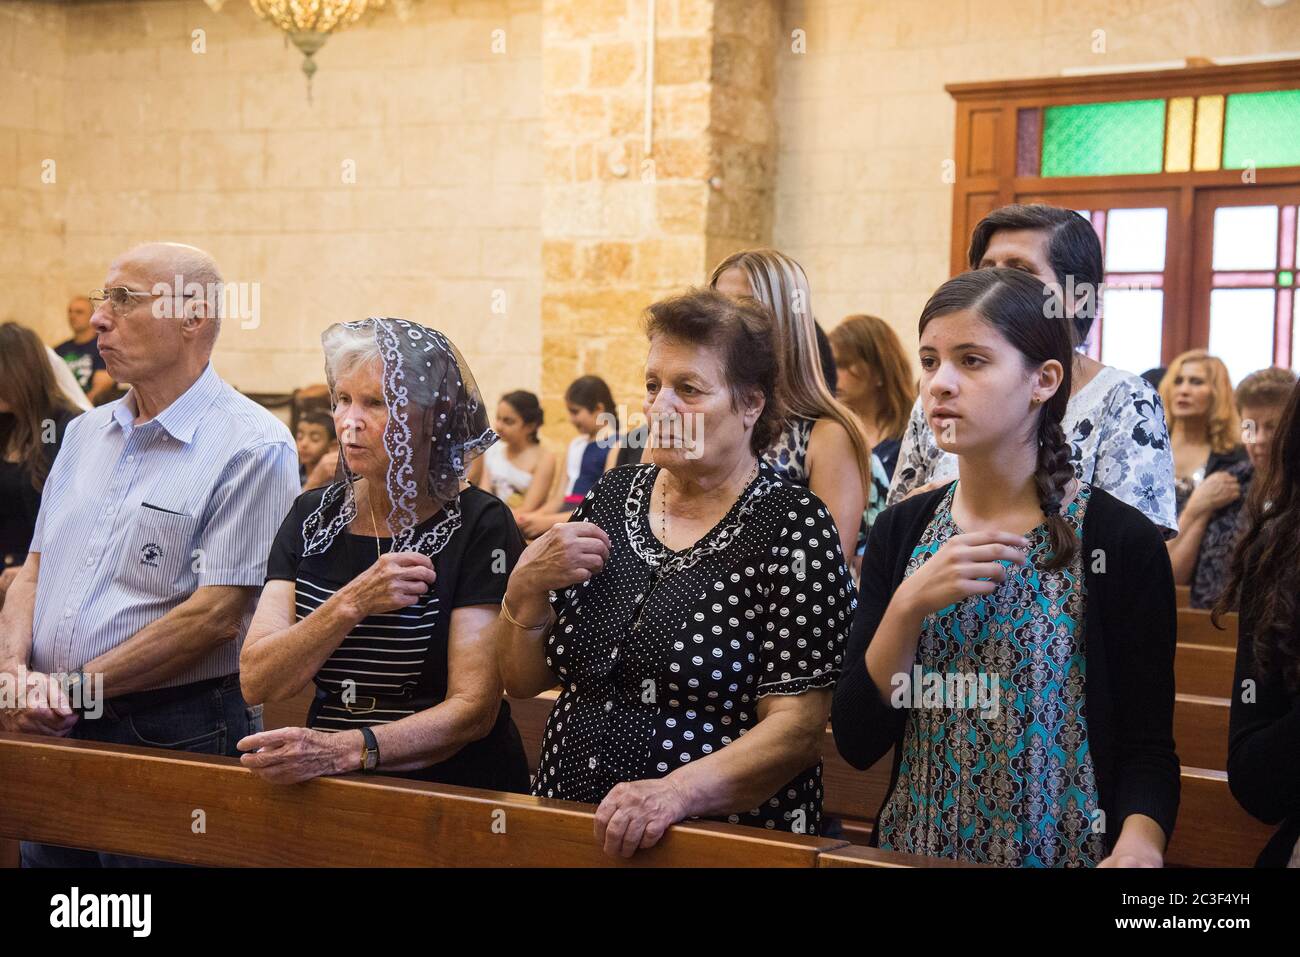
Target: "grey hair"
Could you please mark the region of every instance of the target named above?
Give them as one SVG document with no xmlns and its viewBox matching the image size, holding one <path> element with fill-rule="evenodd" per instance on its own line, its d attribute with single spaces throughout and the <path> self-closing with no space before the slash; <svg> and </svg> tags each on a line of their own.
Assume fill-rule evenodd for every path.
<svg viewBox="0 0 1300 957">
<path fill-rule="evenodd" d="M 355 327 L 340 323 L 332 326 L 322 334 L 322 345 L 325 357 L 326 375 L 331 393 L 334 393 L 334 384 L 339 377 L 347 374 L 359 366 L 382 357 L 373 325 Z"/>
</svg>

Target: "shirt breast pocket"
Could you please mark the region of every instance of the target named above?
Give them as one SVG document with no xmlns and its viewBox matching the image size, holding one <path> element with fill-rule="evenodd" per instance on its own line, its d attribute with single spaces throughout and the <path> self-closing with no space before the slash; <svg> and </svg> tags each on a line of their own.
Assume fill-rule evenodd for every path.
<svg viewBox="0 0 1300 957">
<path fill-rule="evenodd" d="M 193 537 L 198 521 L 190 516 L 143 506 L 138 511 L 134 524 L 126 540 L 126 548 L 118 570 L 118 582 L 124 586 L 148 595 L 165 596 L 171 594 L 184 578 L 191 577 L 191 561 Z"/>
</svg>

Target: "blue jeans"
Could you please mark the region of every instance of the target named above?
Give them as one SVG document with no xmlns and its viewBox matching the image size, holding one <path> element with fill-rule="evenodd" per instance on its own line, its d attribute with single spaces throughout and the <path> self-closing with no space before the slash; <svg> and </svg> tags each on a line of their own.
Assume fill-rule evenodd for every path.
<svg viewBox="0 0 1300 957">
<path fill-rule="evenodd" d="M 262 706 L 249 707 L 242 697 L 237 673 L 184 698 L 121 716 L 115 712 L 111 701 L 105 702 L 103 714 L 97 719 L 81 719 L 67 737 L 75 739 L 210 754 L 237 756 L 236 744 L 244 736 L 262 731 Z M 29 842 L 21 842 L 21 862 L 23 867 L 157 867 L 178 866 L 172 863 Z"/>
</svg>

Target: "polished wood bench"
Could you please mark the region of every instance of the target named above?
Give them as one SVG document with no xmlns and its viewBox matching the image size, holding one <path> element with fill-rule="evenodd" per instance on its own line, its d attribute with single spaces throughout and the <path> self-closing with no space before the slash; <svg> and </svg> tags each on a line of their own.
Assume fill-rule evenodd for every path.
<svg viewBox="0 0 1300 957">
<path fill-rule="evenodd" d="M 1177 693 L 1206 697 L 1224 698 L 1232 694 L 1235 663 L 1235 649 L 1205 644 L 1180 643 L 1175 651 L 1175 689 Z"/>
<path fill-rule="evenodd" d="M 839 849 L 823 852 L 818 855 L 817 868 L 897 868 L 901 867 L 916 868 L 978 868 L 982 866 L 965 862 L 952 861 L 919 855 L 896 853 L 863 846 L 851 845 Z"/>
<path fill-rule="evenodd" d="M 1218 695 L 1189 694 L 1179 691 L 1175 704 L 1175 738 L 1183 768 L 1183 805 L 1168 862 L 1190 866 L 1249 866 L 1273 830 L 1250 817 L 1230 795 L 1225 778 L 1229 700 Z M 865 842 L 871 833 L 872 817 L 883 802 L 888 788 L 891 760 L 889 754 L 866 771 L 855 770 L 839 756 L 828 727 L 823 748 L 824 812 L 841 819 L 845 837 L 856 843 Z M 532 699 L 509 699 L 514 719 L 520 731 L 531 770 L 536 766 L 543 726 L 558 693 L 552 690 Z M 274 727 L 273 715 L 305 715 L 309 694 L 288 705 L 266 708 L 266 727 Z M 1204 649 L 1212 667 L 1231 667 L 1232 651 L 1208 646 L 1192 646 Z M 1196 835 L 1213 834 L 1204 842 Z"/>
<path fill-rule="evenodd" d="M 593 839 L 593 808 L 581 804 L 420 782 L 344 775 L 287 787 L 263 782 L 232 758 L 14 734 L 0 734 L 0 836 L 208 866 L 606 866 L 815 867 L 818 854 L 846 846 L 846 842 L 710 822 L 692 822 L 673 826 L 658 845 L 626 861 L 607 857 Z M 892 866 L 911 866 L 901 856 Z"/>
<path fill-rule="evenodd" d="M 1186 694 L 1175 695 L 1174 732 L 1177 753 L 1182 764 L 1196 767 L 1226 771 L 1227 765 L 1230 699 Z"/>
<path fill-rule="evenodd" d="M 1204 645 L 1228 649 L 1235 653 L 1238 644 L 1239 624 L 1239 616 L 1232 612 L 1221 617 L 1222 629 L 1213 624 L 1210 611 L 1201 609 L 1179 608 L 1177 612 L 1177 641 L 1180 646 L 1184 644 Z"/>
</svg>

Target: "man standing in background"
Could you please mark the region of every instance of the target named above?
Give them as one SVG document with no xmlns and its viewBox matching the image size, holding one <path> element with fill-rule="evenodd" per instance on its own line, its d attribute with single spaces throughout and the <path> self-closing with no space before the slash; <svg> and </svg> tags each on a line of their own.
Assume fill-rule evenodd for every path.
<svg viewBox="0 0 1300 957">
<path fill-rule="evenodd" d="M 55 347 L 56 354 L 66 362 L 91 403 L 97 405 L 108 399 L 115 392 L 116 385 L 107 370 L 97 344 L 97 331 L 90 325 L 94 310 L 90 300 L 83 296 L 78 296 L 70 300 L 67 309 L 67 319 L 73 337 Z"/>
</svg>

